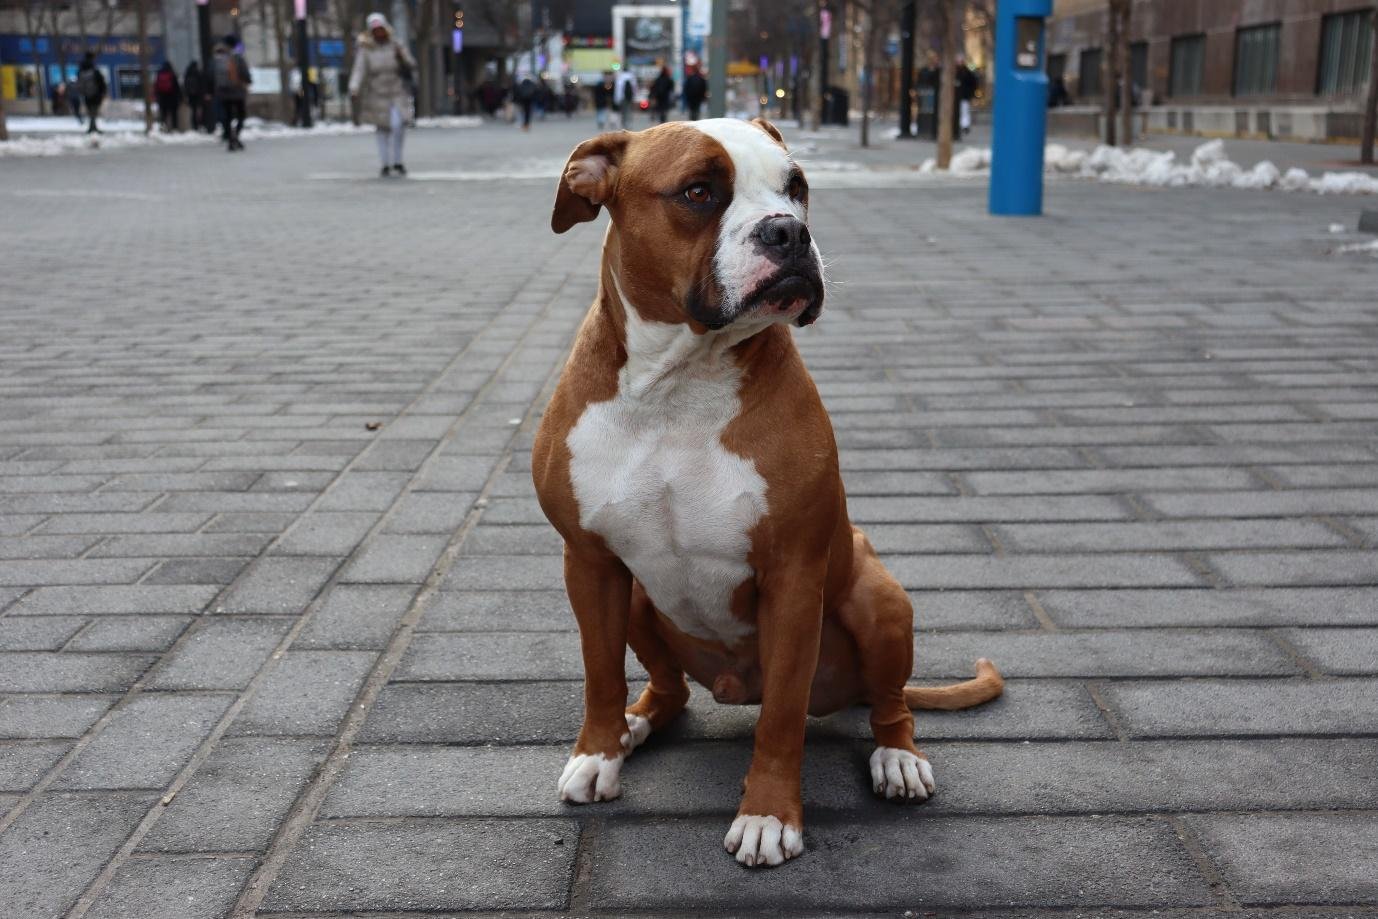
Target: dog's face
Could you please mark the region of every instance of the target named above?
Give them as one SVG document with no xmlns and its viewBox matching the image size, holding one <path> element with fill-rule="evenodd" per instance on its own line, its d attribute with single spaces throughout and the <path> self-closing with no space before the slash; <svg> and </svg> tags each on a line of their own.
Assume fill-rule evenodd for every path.
<svg viewBox="0 0 1378 919">
<path fill-rule="evenodd" d="M 609 208 L 623 291 L 645 318 L 662 322 L 687 322 L 717 330 L 735 323 L 793 322 L 805 326 L 817 319 L 823 304 L 822 258 L 807 228 L 808 188 L 802 171 L 789 155 L 777 130 L 766 121 L 712 120 L 664 124 L 639 133 L 619 132 L 584 141 L 570 156 L 558 189 L 551 227 L 558 233 L 596 217 L 601 205 Z"/>
</svg>

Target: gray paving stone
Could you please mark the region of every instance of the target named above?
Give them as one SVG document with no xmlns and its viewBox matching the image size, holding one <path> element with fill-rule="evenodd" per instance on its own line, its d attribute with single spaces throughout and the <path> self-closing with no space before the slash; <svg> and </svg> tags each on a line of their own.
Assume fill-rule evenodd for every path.
<svg viewBox="0 0 1378 919">
<path fill-rule="evenodd" d="M 92 919 L 218 919 L 227 915 L 254 866 L 253 860 L 244 858 L 138 858 L 127 862 L 119 868 L 107 888 L 96 900 L 86 915 Z"/>
<path fill-rule="evenodd" d="M 10 612 L 14 615 L 94 615 L 119 614 L 193 614 L 201 612 L 219 590 L 213 586 L 135 586 L 75 587 L 46 587 L 35 589 L 22 598 Z"/>
<path fill-rule="evenodd" d="M 174 559 L 162 562 L 143 580 L 147 584 L 202 584 L 225 585 L 231 584 L 252 561 L 249 557 L 237 558 L 208 558 Z"/>
<path fill-rule="evenodd" d="M 513 590 L 559 590 L 564 587 L 563 560 L 560 555 L 538 556 L 531 555 L 477 556 L 457 559 L 442 583 L 442 590 L 481 590 L 499 588 Z"/>
<path fill-rule="evenodd" d="M 883 557 L 885 564 L 903 585 L 912 589 L 930 589 L 1102 587 L 1135 587 L 1202 586 L 1202 578 L 1180 559 L 1168 555 L 1138 553 L 1134 554 L 1056 554 L 1003 556 L 983 555 L 912 555 Z"/>
<path fill-rule="evenodd" d="M 1168 824 L 1152 820 L 1065 818 L 925 818 L 919 812 L 904 811 L 884 822 L 805 825 L 806 855 L 798 863 L 770 872 L 744 872 L 721 847 L 727 821 L 667 819 L 614 823 L 604 829 L 590 848 L 589 897 L 605 907 L 646 909 L 821 910 L 855 908 L 860 901 L 869 910 L 1038 907 L 1109 905 L 1132 906 L 1203 905 L 1211 902 L 1208 889 Z M 667 853 L 655 866 L 656 881 L 635 877 L 620 866 L 644 862 L 646 850 Z M 921 824 L 924 845 L 913 845 L 913 837 Z"/>
<path fill-rule="evenodd" d="M 341 576 L 341 581 L 359 583 L 392 583 L 419 584 L 427 578 L 448 540 L 447 536 L 400 535 L 380 534 L 372 539 L 358 556 L 346 566 Z"/>
<path fill-rule="evenodd" d="M 1290 735 L 1371 736 L 1378 721 L 1378 679 L 1342 679 L 1338 680 L 1208 680 L 1204 681 L 1108 684 L 1103 693 L 1131 737 Z"/>
<path fill-rule="evenodd" d="M 1037 628 L 1038 623 L 1031 607 L 1020 592 L 1011 591 L 959 590 L 941 591 L 910 590 L 909 594 L 914 610 L 915 629 L 986 629 Z"/>
<path fill-rule="evenodd" d="M 326 741 L 267 738 L 231 738 L 223 740 L 163 813 L 139 846 L 141 851 L 165 852 L 259 852 L 265 849 L 302 788 L 328 752 Z"/>
<path fill-rule="evenodd" d="M 164 788 L 175 777 L 232 702 L 228 695 L 188 693 L 148 693 L 140 695 L 114 714 L 109 722 L 60 774 L 53 787 L 66 790 L 81 789 Z"/>
<path fill-rule="evenodd" d="M 264 617 L 255 619 L 203 619 L 195 625 L 185 641 L 163 661 L 148 685 L 153 690 L 232 690 L 244 689 L 276 648 L 292 625 L 289 619 Z"/>
<path fill-rule="evenodd" d="M 27 617 L 11 616 L 0 619 L 0 651 L 57 651 L 89 621 L 84 617 Z"/>
<path fill-rule="evenodd" d="M 477 494 L 468 492 L 414 492 L 402 496 L 384 528 L 385 533 L 420 534 L 452 534 L 463 524 L 472 507 Z"/>
<path fill-rule="evenodd" d="M 532 591 L 501 590 L 497 591 L 454 591 L 442 590 L 431 596 L 418 627 L 418 631 L 566 631 L 578 629 L 564 590 Z"/>
<path fill-rule="evenodd" d="M 1057 624 L 1076 628 L 1099 627 L 1228 626 L 1378 624 L 1378 587 L 1344 587 L 1340 588 L 1310 588 L 1158 590 L 1037 590 L 1036 597 Z"/>
<path fill-rule="evenodd" d="M 480 526 L 474 529 L 464 541 L 463 556 L 514 556 L 529 555 L 542 556 L 561 555 L 564 545 L 563 540 L 549 524 L 530 524 L 532 525 Z"/>
<path fill-rule="evenodd" d="M 416 591 L 412 585 L 390 585 L 341 584 L 332 589 L 293 644 L 293 649 L 382 649 L 387 645 L 398 623 L 406 612 Z"/>
<path fill-rule="evenodd" d="M 1281 902 L 1307 904 L 1371 905 L 1378 902 L 1378 819 L 1371 813 L 1354 814 L 1273 814 L 1205 815 L 1183 818 L 1221 871 L 1232 892 L 1244 904 Z"/>
<path fill-rule="evenodd" d="M 144 534 L 111 537 L 105 540 L 91 553 L 91 557 L 112 557 L 133 556 L 137 557 L 220 556 L 254 557 L 268 544 L 269 537 L 263 534 L 201 534 Z"/>
<path fill-rule="evenodd" d="M 157 796 L 146 793 L 124 791 L 102 793 L 46 794 L 33 803 L 4 834 L 0 834 L 0 863 L 7 867 L 0 875 L 0 901 L 18 917 L 53 917 L 62 916 L 125 840 Z"/>
<path fill-rule="evenodd" d="M 0 699 L 0 739 L 25 739 L 59 737 L 80 737 L 117 699 L 115 695 L 73 694 L 69 695 L 13 695 Z"/>
<path fill-rule="evenodd" d="M 1309 552 L 1269 552 L 1208 555 L 1205 559 L 1209 565 L 1231 583 L 1243 586 L 1305 586 L 1372 585 L 1378 582 L 1378 551 L 1332 551 L 1323 553 Z"/>
<path fill-rule="evenodd" d="M 70 742 L 54 740 L 35 742 L 9 741 L 0 742 L 0 791 L 15 792 L 26 792 L 70 749 Z"/>
<path fill-rule="evenodd" d="M 216 514 L 211 522 L 206 525 L 204 531 L 208 533 L 266 533 L 274 535 L 279 534 L 297 518 L 297 513 L 249 512 L 231 512 Z"/>
<path fill-rule="evenodd" d="M 0 586 L 94 585 L 99 584 L 132 584 L 153 567 L 153 561 L 147 558 L 133 559 L 73 559 L 9 560 L 0 569 Z"/>
<path fill-rule="evenodd" d="M 391 505 L 406 484 L 409 478 L 408 474 L 397 472 L 351 472 L 344 473 L 314 507 L 315 511 L 384 511 Z"/>
<path fill-rule="evenodd" d="M 283 555 L 310 555 L 343 556 L 351 554 L 379 518 L 378 512 L 313 512 L 302 516 L 282 538 L 273 547 L 273 553 Z"/>
<path fill-rule="evenodd" d="M 271 557 L 263 559 L 236 584 L 224 601 L 216 606 L 215 612 L 238 613 L 299 614 L 317 594 L 339 565 L 337 558 L 293 557 Z"/>
<path fill-rule="evenodd" d="M 1345 675 L 1378 675 L 1378 628 L 1363 629 L 1355 628 L 1338 629 L 1289 629 L 1282 634 L 1309 659 L 1327 673 Z"/>
<path fill-rule="evenodd" d="M 852 521 L 864 528 L 875 523 L 975 523 L 1008 521 L 1121 520 L 1130 518 L 1129 510 L 1113 496 L 1096 496 L 924 497 L 861 497 L 849 499 L 848 506 Z"/>
<path fill-rule="evenodd" d="M 1160 493 L 1145 496 L 1142 500 L 1153 511 L 1171 517 L 1224 517 L 1239 518 L 1293 516 L 1323 514 L 1378 514 L 1378 489 L 1326 489 L 1308 490 L 1298 489 L 1286 491 L 1222 493 L 1202 492 Z"/>
<path fill-rule="evenodd" d="M 1132 471 L 1110 470 L 978 471 L 963 474 L 963 479 L 976 495 L 1077 494 L 1119 493 L 1203 489 L 1248 489 L 1257 487 L 1257 481 L 1244 469 L 1189 467 L 1178 469 L 1136 470 Z"/>
<path fill-rule="evenodd" d="M 76 558 L 96 543 L 98 539 L 93 536 L 52 536 L 31 534 L 23 537 L 12 537 L 0 536 L 0 560 L 22 559 Z"/>
<path fill-rule="evenodd" d="M 1099 677 L 1270 675 L 1299 673 L 1299 667 L 1264 634 L 1239 630 L 1182 630 L 1158 630 L 1148 642 L 1136 630 L 1072 632 L 940 632 L 923 634 L 916 640 L 916 673 L 928 678 L 969 678 L 973 661 L 979 657 L 991 658 L 1007 677 Z"/>
<path fill-rule="evenodd" d="M 74 651 L 166 651 L 192 620 L 181 616 L 110 616 L 96 619 L 67 644 L 66 649 Z"/>
<path fill-rule="evenodd" d="M 564 909 L 580 831 L 573 820 L 532 820 L 523 823 L 519 833 L 508 832 L 508 824 L 491 821 L 412 821 L 390 824 L 313 825 L 291 856 L 264 903 L 265 910 L 364 911 L 397 910 Z M 464 859 L 455 859 L 456 852 L 467 853 Z"/>
<path fill-rule="evenodd" d="M 1024 552 L 1092 552 L 1283 548 L 1348 547 L 1349 543 L 1339 534 L 1317 522 L 1284 520 L 1195 520 L 1122 523 L 1004 524 L 992 528 L 1005 551 Z"/>
<path fill-rule="evenodd" d="M 523 632 L 473 633 L 432 633 L 415 636 L 392 679 L 403 681 L 530 679 L 581 679 L 584 673 L 577 632 Z M 627 655 L 628 675 L 644 676 L 644 672 L 628 648 Z"/>
<path fill-rule="evenodd" d="M 128 689 L 156 659 L 152 656 L 135 654 L 110 654 L 30 652 L 0 652 L 0 692 L 118 692 Z"/>
<path fill-rule="evenodd" d="M 376 657 L 373 651 L 324 651 L 304 650 L 289 652 L 277 663 L 255 695 L 237 716 L 228 733 L 234 735 L 271 736 L 333 736 L 346 714 Z"/>
</svg>

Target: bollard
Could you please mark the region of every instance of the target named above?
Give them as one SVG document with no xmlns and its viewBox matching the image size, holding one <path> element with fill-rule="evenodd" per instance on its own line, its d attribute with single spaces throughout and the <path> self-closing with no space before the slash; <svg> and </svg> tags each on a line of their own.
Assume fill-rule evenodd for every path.
<svg viewBox="0 0 1378 919">
<path fill-rule="evenodd" d="M 1001 0 L 997 8 L 995 59 L 995 96 L 989 210 L 992 215 L 1019 216 L 1039 216 L 1042 212 L 1043 178 L 1048 82 L 1044 67 L 1045 47 L 1045 20 L 1051 13 L 1052 0 Z"/>
</svg>

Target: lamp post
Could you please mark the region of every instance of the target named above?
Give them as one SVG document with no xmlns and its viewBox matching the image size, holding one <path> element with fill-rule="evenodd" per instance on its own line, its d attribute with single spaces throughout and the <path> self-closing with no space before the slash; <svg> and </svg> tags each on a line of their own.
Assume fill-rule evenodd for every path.
<svg viewBox="0 0 1378 919">
<path fill-rule="evenodd" d="M 312 128 L 312 119 L 309 95 L 309 40 L 306 20 L 308 0 L 294 0 L 296 56 L 300 75 L 301 99 L 300 111 L 301 127 Z"/>
<path fill-rule="evenodd" d="M 200 59 L 200 67 L 202 72 L 203 88 L 210 75 L 212 48 L 209 0 L 196 0 L 197 24 Z M 193 130 L 202 130 L 208 126 L 209 121 L 208 106 L 201 106 L 203 124 L 193 126 Z"/>
<path fill-rule="evenodd" d="M 820 43 L 819 54 L 819 104 L 821 111 L 820 123 L 825 124 L 831 123 L 831 96 L 829 84 L 830 43 L 832 24 L 832 12 L 827 6 L 825 0 L 819 5 L 819 39 Z"/>
<path fill-rule="evenodd" d="M 708 38 L 709 82 L 709 111 L 711 117 L 722 117 L 726 115 L 726 80 L 729 48 L 727 35 L 728 15 L 728 0 L 712 0 L 710 33 Z"/>
</svg>

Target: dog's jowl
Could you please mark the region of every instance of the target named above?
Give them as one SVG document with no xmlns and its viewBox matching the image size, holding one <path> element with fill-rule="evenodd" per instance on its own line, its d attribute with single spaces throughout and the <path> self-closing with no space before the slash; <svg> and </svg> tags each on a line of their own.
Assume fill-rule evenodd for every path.
<svg viewBox="0 0 1378 919">
<path fill-rule="evenodd" d="M 977 661 L 978 677 L 951 687 L 906 687 L 913 668 L 912 610 L 907 595 L 849 519 L 831 424 L 789 330 L 818 320 L 824 301 L 823 266 L 808 224 L 808 183 L 773 126 L 763 121 L 708 120 L 598 136 L 573 151 L 558 188 L 551 226 L 560 233 L 609 211 L 598 290 L 537 436 L 532 471 L 542 507 L 564 540 L 565 580 L 580 632 L 586 680 L 584 724 L 557 786 L 562 800 L 581 804 L 618 797 L 622 760 L 641 742 L 682 713 L 689 695 L 685 674 L 710 689 L 721 704 L 761 704 L 753 758 L 725 845 L 743 865 L 775 865 L 804 851 L 800 775 L 806 714 L 825 714 L 856 703 L 869 704 L 876 747 L 868 762 L 876 794 L 903 801 L 925 800 L 934 790 L 933 770 L 915 745 L 912 708 L 961 708 L 990 700 L 1001 693 L 1002 679 L 989 661 Z M 629 708 L 623 656 L 628 642 L 650 676 L 649 684 Z"/>
</svg>

